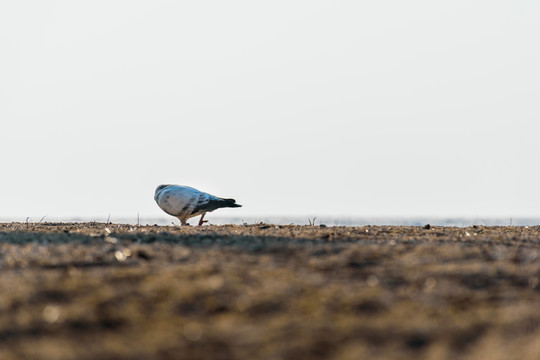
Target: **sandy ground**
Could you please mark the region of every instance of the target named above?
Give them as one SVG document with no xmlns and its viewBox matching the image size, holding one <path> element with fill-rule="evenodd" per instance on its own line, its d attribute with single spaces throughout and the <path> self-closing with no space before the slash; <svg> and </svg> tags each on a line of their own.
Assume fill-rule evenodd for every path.
<svg viewBox="0 0 540 360">
<path fill-rule="evenodd" d="M 44 224 L 0 223 L 0 359 L 356 359 L 373 358 L 396 359 L 540 359 L 540 227 L 473 227 L 467 228 L 366 226 L 360 227 L 278 226 L 269 225 L 184 227 L 140 226 L 96 223 Z"/>
</svg>

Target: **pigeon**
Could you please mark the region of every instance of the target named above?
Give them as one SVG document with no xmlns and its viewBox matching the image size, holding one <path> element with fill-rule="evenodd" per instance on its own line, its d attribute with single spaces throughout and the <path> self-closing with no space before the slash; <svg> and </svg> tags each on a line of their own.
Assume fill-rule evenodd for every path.
<svg viewBox="0 0 540 360">
<path fill-rule="evenodd" d="M 174 185 L 160 185 L 156 188 L 154 198 L 159 207 L 166 213 L 179 219 L 182 225 L 187 225 L 187 220 L 192 217 L 202 215 L 198 225 L 200 226 L 205 222 L 204 217 L 207 212 L 211 212 L 219 208 L 230 207 L 230 208 L 241 207 L 234 199 L 229 199 L 217 197 L 188 186 Z"/>
</svg>

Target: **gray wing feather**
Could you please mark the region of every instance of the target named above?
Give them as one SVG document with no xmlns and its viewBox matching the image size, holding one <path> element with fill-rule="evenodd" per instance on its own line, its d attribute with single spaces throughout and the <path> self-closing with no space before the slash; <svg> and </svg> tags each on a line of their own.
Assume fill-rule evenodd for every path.
<svg viewBox="0 0 540 360">
<path fill-rule="evenodd" d="M 228 207 L 240 207 L 240 205 L 235 204 L 235 199 L 225 199 L 216 197 L 208 194 L 204 194 L 204 196 L 201 196 L 195 208 L 190 215 L 197 214 L 195 213 L 209 212 L 213 211 L 219 208 Z"/>
</svg>

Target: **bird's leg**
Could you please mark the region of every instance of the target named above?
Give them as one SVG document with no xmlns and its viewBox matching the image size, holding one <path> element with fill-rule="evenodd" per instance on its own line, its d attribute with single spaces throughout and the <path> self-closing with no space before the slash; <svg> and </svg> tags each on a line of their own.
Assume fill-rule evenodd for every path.
<svg viewBox="0 0 540 360">
<path fill-rule="evenodd" d="M 206 213 L 203 213 L 200 219 L 198 226 L 202 226 L 204 222 L 205 223 L 209 221 L 207 220 L 203 220 Z"/>
<path fill-rule="evenodd" d="M 181 226 L 187 226 L 185 225 L 189 226 L 189 224 L 188 224 L 186 219 L 179 219 L 181 222 Z"/>
</svg>

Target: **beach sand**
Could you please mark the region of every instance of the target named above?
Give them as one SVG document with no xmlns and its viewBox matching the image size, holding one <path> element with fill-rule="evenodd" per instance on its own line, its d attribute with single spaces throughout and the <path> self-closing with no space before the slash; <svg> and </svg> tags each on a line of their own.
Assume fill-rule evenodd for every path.
<svg viewBox="0 0 540 360">
<path fill-rule="evenodd" d="M 0 223 L 0 359 L 356 359 L 373 358 L 396 359 L 540 359 L 540 227 L 448 227 L 376 226 L 346 227 L 247 225 L 189 227 L 124 225 L 97 223 Z"/>
</svg>

